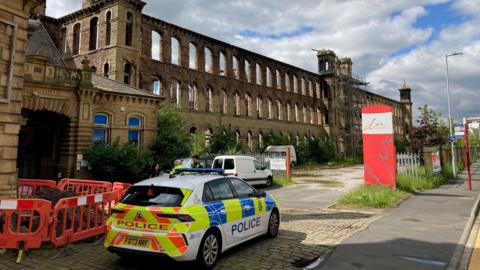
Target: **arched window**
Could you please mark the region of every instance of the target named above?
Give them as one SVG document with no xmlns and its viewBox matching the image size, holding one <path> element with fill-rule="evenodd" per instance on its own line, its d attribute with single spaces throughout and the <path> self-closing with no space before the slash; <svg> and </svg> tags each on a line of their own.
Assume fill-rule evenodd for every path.
<svg viewBox="0 0 480 270">
<path fill-rule="evenodd" d="M 162 57 L 161 37 L 161 36 L 158 32 L 154 31 L 152 31 L 151 42 L 151 56 L 153 60 L 155 60 L 160 61 Z"/>
<path fill-rule="evenodd" d="M 314 111 L 312 107 L 310 107 L 310 124 L 314 124 L 315 115 Z"/>
<path fill-rule="evenodd" d="M 317 125 L 322 125 L 322 117 L 320 108 L 317 108 Z"/>
<path fill-rule="evenodd" d="M 197 65 L 197 49 L 195 44 L 191 42 L 189 44 L 189 68 L 192 69 L 197 70 L 198 66 Z"/>
<path fill-rule="evenodd" d="M 221 52 L 220 53 L 220 57 L 219 61 L 220 69 L 219 67 L 220 76 L 226 76 L 227 74 L 227 62 L 225 53 Z"/>
<path fill-rule="evenodd" d="M 258 136 L 258 138 L 259 148 L 263 148 L 263 134 L 261 131 Z"/>
<path fill-rule="evenodd" d="M 239 64 L 238 60 L 236 56 L 233 56 L 233 75 L 235 79 L 239 79 L 240 77 L 240 71 Z"/>
<path fill-rule="evenodd" d="M 209 85 L 207 88 L 206 95 L 207 99 L 206 106 L 206 111 L 209 112 L 213 112 L 213 91 L 211 87 Z"/>
<path fill-rule="evenodd" d="M 112 15 L 111 11 L 108 11 L 106 15 L 106 24 L 105 45 L 108 46 L 109 46 L 111 42 L 111 13 Z"/>
<path fill-rule="evenodd" d="M 300 136 L 297 134 L 295 137 L 295 143 L 298 147 L 300 144 Z"/>
<path fill-rule="evenodd" d="M 247 145 L 249 150 L 252 151 L 253 151 L 253 146 L 252 133 L 253 132 L 249 131 L 247 133 Z"/>
<path fill-rule="evenodd" d="M 281 84 L 281 74 L 279 70 L 277 68 L 276 73 L 276 87 L 277 89 L 281 89 L 282 85 Z"/>
<path fill-rule="evenodd" d="M 198 93 L 197 88 L 195 84 L 192 84 L 188 85 L 188 93 L 189 109 L 198 110 Z"/>
<path fill-rule="evenodd" d="M 320 83 L 318 82 L 314 83 L 316 84 L 316 96 L 319 100 L 321 97 L 321 92 Z"/>
<path fill-rule="evenodd" d="M 225 114 L 227 114 L 228 110 L 228 97 L 227 93 L 225 89 L 221 89 L 220 104 L 220 113 Z"/>
<path fill-rule="evenodd" d="M 176 65 L 180 65 L 180 43 L 178 39 L 174 37 L 172 37 L 171 40 L 171 63 Z"/>
<path fill-rule="evenodd" d="M 267 101 L 268 113 L 268 119 L 273 119 L 273 105 L 271 100 L 270 97 Z"/>
<path fill-rule="evenodd" d="M 307 109 L 305 105 L 303 105 L 302 113 L 303 117 L 303 123 L 307 123 L 308 122 L 307 118 L 308 119 Z"/>
<path fill-rule="evenodd" d="M 103 76 L 107 78 L 109 77 L 109 72 L 110 66 L 109 68 L 109 64 L 108 62 L 104 64 L 103 71 Z"/>
<path fill-rule="evenodd" d="M 299 116 L 299 109 L 298 104 L 295 104 L 294 110 L 295 116 L 295 122 L 299 122 L 300 121 Z"/>
<path fill-rule="evenodd" d="M 246 116 L 251 116 L 251 107 L 252 99 L 250 95 L 251 94 L 246 93 L 245 96 L 246 113 Z"/>
<path fill-rule="evenodd" d="M 181 85 L 179 81 L 175 80 L 171 83 L 170 96 L 172 103 L 176 103 L 177 107 L 181 107 Z"/>
<path fill-rule="evenodd" d="M 260 64 L 257 63 L 256 66 L 256 84 L 258 85 L 262 85 L 262 69 L 260 65 Z"/>
<path fill-rule="evenodd" d="M 95 17 L 90 20 L 90 25 L 89 34 L 90 32 L 89 41 L 89 50 L 95 50 L 97 49 L 98 41 L 98 17 Z"/>
<path fill-rule="evenodd" d="M 261 97 L 259 96 L 257 96 L 256 101 L 256 106 L 257 114 L 258 118 L 262 118 L 263 116 L 263 101 Z"/>
<path fill-rule="evenodd" d="M 235 132 L 236 143 L 238 144 L 240 142 L 241 134 L 240 136 L 240 132 L 241 131 L 237 130 Z"/>
<path fill-rule="evenodd" d="M 93 122 L 94 126 L 93 133 L 93 142 L 95 145 L 102 144 L 106 144 L 108 141 L 108 128 L 110 123 L 109 118 L 106 114 L 99 113 L 94 115 Z"/>
<path fill-rule="evenodd" d="M 79 54 L 80 50 L 81 30 L 80 32 L 81 25 L 78 23 L 74 25 L 73 32 L 73 49 L 72 51 L 73 55 Z"/>
<path fill-rule="evenodd" d="M 298 93 L 298 80 L 296 75 L 294 75 L 293 80 L 293 91 L 294 93 Z"/>
<path fill-rule="evenodd" d="M 271 68 L 269 67 L 266 68 L 267 72 L 266 77 L 266 81 L 267 87 L 272 87 L 273 81 Z"/>
<path fill-rule="evenodd" d="M 290 103 L 287 103 L 287 110 L 286 114 L 287 113 L 286 117 L 287 121 L 291 121 L 291 107 Z"/>
<path fill-rule="evenodd" d="M 141 137 L 142 120 L 139 116 L 128 117 L 128 128 L 129 126 L 128 134 L 128 142 L 131 143 L 135 144 L 140 147 Z"/>
<path fill-rule="evenodd" d="M 306 95 L 306 82 L 304 78 L 301 78 L 301 93 L 302 95 Z"/>
<path fill-rule="evenodd" d="M 251 81 L 251 66 L 249 61 L 247 60 L 245 60 L 244 63 L 244 68 L 246 81 L 250 83 Z"/>
<path fill-rule="evenodd" d="M 152 84 L 152 90 L 153 94 L 159 96 L 163 96 L 163 86 L 161 82 L 158 78 L 154 78 Z"/>
<path fill-rule="evenodd" d="M 277 119 L 279 120 L 283 120 L 282 117 L 283 112 L 282 111 L 282 104 L 280 100 L 277 100 L 276 104 L 277 108 Z"/>
<path fill-rule="evenodd" d="M 190 134 L 195 134 L 197 130 L 197 128 L 195 127 L 191 127 L 189 131 Z"/>
<path fill-rule="evenodd" d="M 239 116 L 240 114 L 240 96 L 237 91 L 236 93 L 235 91 L 234 96 L 234 111 L 236 116 Z"/>
<path fill-rule="evenodd" d="M 213 58 L 212 51 L 207 47 L 205 47 L 205 71 L 209 73 L 213 73 Z"/>
<path fill-rule="evenodd" d="M 212 138 L 213 132 L 214 131 L 210 128 L 207 128 L 204 133 L 205 137 L 205 145 L 207 148 L 210 144 Z"/>
<path fill-rule="evenodd" d="M 288 73 L 285 73 L 285 87 L 287 92 L 290 92 L 291 90 L 291 88 L 290 77 Z"/>
<path fill-rule="evenodd" d="M 124 83 L 126 84 L 130 84 L 131 82 L 132 67 L 130 63 L 126 63 L 124 66 Z"/>
<path fill-rule="evenodd" d="M 131 12 L 127 12 L 126 20 L 125 37 L 125 45 L 128 46 L 132 46 L 133 28 L 133 15 Z"/>
<path fill-rule="evenodd" d="M 310 79 L 309 82 L 309 96 L 312 97 L 314 96 L 314 92 L 313 83 Z"/>
</svg>

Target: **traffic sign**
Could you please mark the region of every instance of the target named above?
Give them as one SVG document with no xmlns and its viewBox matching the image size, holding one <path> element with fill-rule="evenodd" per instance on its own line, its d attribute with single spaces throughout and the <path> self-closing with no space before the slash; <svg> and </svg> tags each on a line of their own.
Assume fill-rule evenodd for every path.
<svg viewBox="0 0 480 270">
<path fill-rule="evenodd" d="M 457 135 L 455 136 L 448 136 L 448 141 L 451 142 L 455 142 L 457 140 L 461 140 L 465 137 L 463 135 L 459 136 L 461 135 Z"/>
</svg>

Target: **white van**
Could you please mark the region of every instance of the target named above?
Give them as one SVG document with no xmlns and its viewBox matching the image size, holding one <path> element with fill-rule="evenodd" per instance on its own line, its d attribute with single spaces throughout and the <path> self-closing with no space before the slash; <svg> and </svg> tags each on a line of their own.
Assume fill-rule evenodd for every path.
<svg viewBox="0 0 480 270">
<path fill-rule="evenodd" d="M 263 184 L 269 187 L 273 184 L 273 178 L 272 171 L 261 166 L 260 162 L 253 157 L 243 156 L 216 156 L 213 162 L 212 168 L 223 169 L 227 175 L 232 175 L 243 179 L 252 185 L 259 185 Z"/>
<path fill-rule="evenodd" d="M 297 164 L 297 158 L 295 149 L 293 145 L 285 145 L 271 146 L 273 145 L 266 147 L 265 153 L 277 153 L 277 154 L 285 156 L 287 147 L 290 148 L 290 163 L 292 167 Z"/>
</svg>

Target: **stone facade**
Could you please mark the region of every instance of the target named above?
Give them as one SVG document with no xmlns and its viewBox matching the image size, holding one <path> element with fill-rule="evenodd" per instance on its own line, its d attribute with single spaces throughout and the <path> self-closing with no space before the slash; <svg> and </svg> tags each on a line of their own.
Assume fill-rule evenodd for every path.
<svg viewBox="0 0 480 270">
<path fill-rule="evenodd" d="M 12 197 L 16 195 L 16 188 L 17 174 L 16 167 L 18 140 L 18 135 L 20 130 L 22 101 L 22 93 L 24 78 L 25 49 L 27 38 L 28 18 L 34 13 L 36 8 L 42 7 L 43 1 L 38 0 L 12 1 L 1 0 L 0 3 L 0 197 Z"/>
</svg>

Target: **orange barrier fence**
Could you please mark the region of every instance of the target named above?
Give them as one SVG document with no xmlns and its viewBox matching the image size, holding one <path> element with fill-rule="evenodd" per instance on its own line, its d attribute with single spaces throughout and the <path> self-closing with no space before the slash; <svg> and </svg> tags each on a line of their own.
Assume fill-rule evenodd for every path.
<svg viewBox="0 0 480 270">
<path fill-rule="evenodd" d="M 88 180 L 74 179 L 70 179 L 62 179 L 59 185 L 58 184 L 58 189 L 65 191 L 70 191 L 74 192 L 79 195 L 88 195 L 108 192 L 112 192 L 112 183 L 104 181 Z"/>
<path fill-rule="evenodd" d="M 57 185 L 55 181 L 51 180 L 29 179 L 19 179 L 17 183 L 17 197 L 20 198 L 28 198 L 33 196 L 40 188 L 44 187 L 53 188 L 57 188 Z"/>
<path fill-rule="evenodd" d="M 0 248 L 25 250 L 37 248 L 41 247 L 42 242 L 49 241 L 49 222 L 51 214 L 51 202 L 46 200 L 36 199 L 2 199 L 0 202 Z"/>
<path fill-rule="evenodd" d="M 110 215 L 112 203 L 115 197 L 113 192 L 96 194 L 62 199 L 56 204 L 53 210 L 53 223 L 51 227 L 51 242 L 55 247 L 59 247 L 82 240 L 103 234 L 105 229 L 106 218 Z"/>
<path fill-rule="evenodd" d="M 117 202 L 121 201 L 120 200 L 126 192 L 126 191 L 133 185 L 129 183 L 115 182 L 113 184 L 113 191 L 115 195 L 115 201 Z"/>
</svg>

